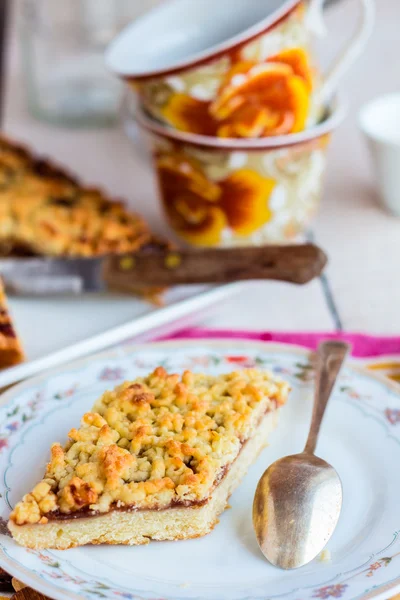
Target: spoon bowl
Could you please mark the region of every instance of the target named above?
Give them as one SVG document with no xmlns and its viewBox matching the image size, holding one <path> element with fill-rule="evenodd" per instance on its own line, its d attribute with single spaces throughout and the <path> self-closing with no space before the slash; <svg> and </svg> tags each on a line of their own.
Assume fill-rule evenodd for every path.
<svg viewBox="0 0 400 600">
<path fill-rule="evenodd" d="M 253 520 L 258 543 L 265 557 L 274 565 L 286 569 L 298 568 L 313 560 L 323 549 L 335 530 L 340 515 L 342 503 L 342 483 L 335 469 L 325 461 L 313 455 L 302 453 L 283 458 L 272 464 L 264 473 L 258 484 L 253 509 Z"/>
<path fill-rule="evenodd" d="M 337 341 L 329 341 L 321 344 L 318 349 L 316 371 L 314 408 L 310 431 L 304 451 L 278 460 L 267 469 L 258 483 L 253 504 L 253 523 L 258 543 L 265 557 L 274 565 L 286 569 L 293 569 L 303 566 L 312 560 L 322 551 L 334 532 L 339 519 L 342 503 L 342 485 L 338 474 L 332 466 L 314 454 L 321 425 L 331 393 L 349 349 L 347 344 Z"/>
</svg>

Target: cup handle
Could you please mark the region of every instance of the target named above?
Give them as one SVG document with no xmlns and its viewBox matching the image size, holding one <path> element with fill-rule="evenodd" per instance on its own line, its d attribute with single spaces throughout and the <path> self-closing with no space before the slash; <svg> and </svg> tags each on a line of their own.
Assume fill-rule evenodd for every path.
<svg viewBox="0 0 400 600">
<path fill-rule="evenodd" d="M 337 89 L 339 81 L 361 54 L 372 32 L 375 21 L 375 15 L 376 11 L 375 0 L 359 0 L 362 12 L 359 26 L 355 34 L 345 48 L 341 52 L 329 69 L 324 78 L 324 83 L 320 91 L 321 101 L 325 102 L 330 99 Z M 324 19 L 324 10 L 325 0 L 310 0 L 307 15 L 307 22 L 309 30 L 319 37 L 323 37 L 327 35 L 327 30 Z"/>
</svg>

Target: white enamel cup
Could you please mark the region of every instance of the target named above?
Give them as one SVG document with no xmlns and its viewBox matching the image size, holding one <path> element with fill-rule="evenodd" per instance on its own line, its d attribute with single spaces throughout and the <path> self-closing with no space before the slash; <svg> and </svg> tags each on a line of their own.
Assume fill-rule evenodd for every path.
<svg viewBox="0 0 400 600">
<path fill-rule="evenodd" d="M 380 97 L 363 107 L 360 112 L 359 124 L 367 139 L 375 171 L 380 197 L 385 208 L 394 215 L 400 218 L 400 92 Z"/>
<path fill-rule="evenodd" d="M 375 17 L 375 0 L 354 0 L 360 4 L 360 19 L 356 32 L 325 73 L 321 73 L 312 45 L 312 36 L 327 37 L 327 43 L 334 44 L 324 26 L 324 0 L 166 0 L 158 6 L 126 28 L 112 43 L 106 54 L 107 66 L 138 92 L 141 104 L 152 117 L 177 130 L 218 137 L 261 137 L 299 132 L 316 124 L 337 88 L 339 81 L 363 50 L 373 28 Z M 266 88 L 276 89 L 277 73 L 281 74 L 280 89 L 292 90 L 279 96 L 279 108 L 273 92 L 274 129 L 269 130 L 270 124 L 258 126 L 272 111 L 265 97 Z M 289 117 L 293 120 L 282 130 L 283 114 L 288 115 L 293 105 L 297 107 Z M 264 79 L 254 95 L 254 82 L 260 81 L 260 72 L 264 73 Z M 246 115 L 255 127 L 249 127 L 239 114 Z M 254 109 L 255 103 L 260 110 L 256 117 Z M 233 114 L 227 116 L 227 105 Z M 246 78 L 250 85 L 242 85 Z"/>
</svg>

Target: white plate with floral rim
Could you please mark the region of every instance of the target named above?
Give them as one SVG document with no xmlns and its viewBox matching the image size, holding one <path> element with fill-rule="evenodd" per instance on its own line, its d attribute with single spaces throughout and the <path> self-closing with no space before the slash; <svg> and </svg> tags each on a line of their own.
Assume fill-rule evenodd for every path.
<svg viewBox="0 0 400 600">
<path fill-rule="evenodd" d="M 139 347 L 131 346 L 97 355 L 26 382 L 6 392 L 0 411 L 0 467 L 1 517 L 6 520 L 12 506 L 42 475 L 52 441 L 64 441 L 68 432 L 103 391 L 124 380 L 145 374 L 160 364 L 173 371 L 188 369 L 217 373 L 250 366 L 265 367 L 289 380 L 293 388 L 288 404 L 282 411 L 280 424 L 267 447 L 231 499 L 232 510 L 226 510 L 214 532 L 204 538 L 180 542 L 151 543 L 141 547 L 87 547 L 64 551 L 27 551 L 3 533 L 0 537 L 0 565 L 19 579 L 50 597 L 62 600 L 75 598 L 117 600 L 287 600 L 380 598 L 386 599 L 400 590 L 400 514 L 399 510 L 400 418 L 400 386 L 355 367 L 345 368 L 330 404 L 317 452 L 337 468 L 344 484 L 344 506 L 338 527 L 328 546 L 331 556 L 327 563 L 318 560 L 299 570 L 287 572 L 275 568 L 265 561 L 258 549 L 251 522 L 252 501 L 257 481 L 266 467 L 278 457 L 299 451 L 304 444 L 311 414 L 313 373 L 308 350 L 286 346 L 249 342 L 197 341 L 193 342 L 168 342 Z"/>
</svg>

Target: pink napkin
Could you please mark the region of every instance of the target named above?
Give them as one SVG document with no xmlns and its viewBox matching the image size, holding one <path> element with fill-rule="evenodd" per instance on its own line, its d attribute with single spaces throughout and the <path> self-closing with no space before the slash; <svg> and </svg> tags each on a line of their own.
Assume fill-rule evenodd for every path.
<svg viewBox="0 0 400 600">
<path fill-rule="evenodd" d="M 353 349 L 352 353 L 353 357 L 360 360 L 370 368 L 400 382 L 400 337 L 387 337 L 348 333 L 315 333 L 267 332 L 220 330 L 189 328 L 174 333 L 161 339 L 216 339 L 249 340 L 284 343 L 303 346 L 315 350 L 319 342 L 324 339 L 338 339 L 343 340 L 351 344 Z"/>
</svg>

